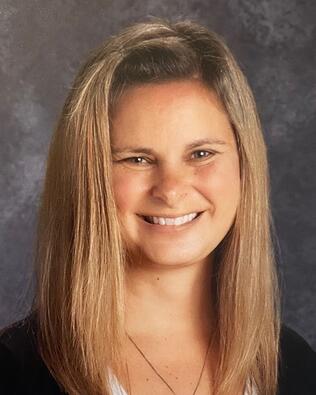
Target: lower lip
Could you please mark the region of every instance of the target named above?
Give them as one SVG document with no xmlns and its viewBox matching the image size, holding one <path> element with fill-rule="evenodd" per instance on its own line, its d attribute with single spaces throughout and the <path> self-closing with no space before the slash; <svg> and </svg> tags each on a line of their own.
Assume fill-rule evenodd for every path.
<svg viewBox="0 0 316 395">
<path fill-rule="evenodd" d="M 146 228 L 150 231 L 155 231 L 161 233 L 170 233 L 179 232 L 188 229 L 193 226 L 199 222 L 201 217 L 203 216 L 204 212 L 202 212 L 202 213 L 189 222 L 179 225 L 167 225 L 153 224 L 146 221 L 143 217 L 138 215 L 139 219 L 141 220 L 142 224 L 146 226 Z"/>
</svg>

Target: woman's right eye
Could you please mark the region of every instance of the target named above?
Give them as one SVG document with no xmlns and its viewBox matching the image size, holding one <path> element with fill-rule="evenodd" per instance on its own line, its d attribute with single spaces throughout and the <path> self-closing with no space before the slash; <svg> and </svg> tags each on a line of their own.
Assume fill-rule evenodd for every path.
<svg viewBox="0 0 316 395">
<path fill-rule="evenodd" d="M 138 156 L 136 157 L 131 157 L 123 159 L 121 160 L 124 162 L 125 162 L 138 165 L 141 164 L 146 164 L 146 162 L 141 162 L 141 160 L 146 160 L 148 164 L 149 162 L 149 160 L 144 157 Z"/>
</svg>

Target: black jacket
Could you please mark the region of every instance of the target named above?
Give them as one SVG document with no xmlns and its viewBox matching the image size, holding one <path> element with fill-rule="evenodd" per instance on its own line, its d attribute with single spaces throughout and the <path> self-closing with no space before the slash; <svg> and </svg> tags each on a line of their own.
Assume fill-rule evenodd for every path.
<svg viewBox="0 0 316 395">
<path fill-rule="evenodd" d="M 23 320 L 15 323 L 9 327 L 1 331 L 0 336 L 0 395 L 59 395 L 63 394 L 36 351 L 36 330 L 34 316 L 29 316 Z M 287 326 L 282 325 L 280 342 L 281 354 L 277 395 L 316 395 L 316 354 L 304 339 L 298 334 Z"/>
</svg>

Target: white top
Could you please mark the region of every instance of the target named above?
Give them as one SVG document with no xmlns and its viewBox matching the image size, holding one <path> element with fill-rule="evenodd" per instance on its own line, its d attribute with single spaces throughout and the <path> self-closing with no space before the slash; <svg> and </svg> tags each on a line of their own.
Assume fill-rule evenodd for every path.
<svg viewBox="0 0 316 395">
<path fill-rule="evenodd" d="M 127 393 L 119 382 L 114 374 L 110 373 L 110 379 L 111 385 L 112 395 L 128 395 Z M 251 393 L 250 391 L 249 384 L 250 384 L 248 380 L 246 388 L 244 395 L 258 395 L 257 391 L 255 390 L 254 389 Z"/>
<path fill-rule="evenodd" d="M 118 381 L 115 375 L 110 372 L 110 376 L 109 374 L 110 379 L 112 394 L 113 395 L 128 395 L 127 393 L 122 386 Z"/>
</svg>

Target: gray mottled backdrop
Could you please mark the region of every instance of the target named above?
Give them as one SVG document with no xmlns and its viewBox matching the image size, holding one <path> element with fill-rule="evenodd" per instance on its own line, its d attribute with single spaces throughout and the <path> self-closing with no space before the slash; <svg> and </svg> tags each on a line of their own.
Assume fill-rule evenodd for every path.
<svg viewBox="0 0 316 395">
<path fill-rule="evenodd" d="M 88 52 L 122 27 L 149 15 L 161 17 L 189 17 L 215 30 L 225 38 L 247 76 L 256 98 L 269 151 L 272 191 L 272 206 L 279 239 L 279 264 L 283 294 L 283 320 L 306 338 L 312 346 L 316 348 L 316 273 L 315 269 L 316 247 L 316 167 L 315 98 L 316 40 L 315 36 L 316 2 L 312 0 L 264 0 L 260 1 L 246 0 L 146 0 L 93 0 L 87 1 L 63 0 L 11 0 L 0 0 L 0 31 L 1 101 L 0 112 L 1 130 L 0 152 L 1 156 L 0 247 L 0 327 L 23 317 L 29 308 L 32 297 L 32 253 L 38 196 L 42 186 L 44 167 L 48 146 L 57 117 L 75 74 Z"/>
</svg>

